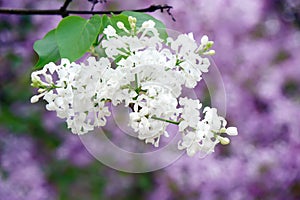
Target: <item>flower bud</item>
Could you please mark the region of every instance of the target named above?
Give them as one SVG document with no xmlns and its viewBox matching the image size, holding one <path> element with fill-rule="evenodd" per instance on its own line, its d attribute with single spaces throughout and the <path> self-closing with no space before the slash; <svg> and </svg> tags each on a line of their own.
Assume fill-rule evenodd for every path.
<svg viewBox="0 0 300 200">
<path fill-rule="evenodd" d="M 135 17 L 130 16 L 129 15 L 128 20 L 130 24 L 135 24 L 137 20 L 136 19 Z"/>
<path fill-rule="evenodd" d="M 208 51 L 203 53 L 203 55 L 215 55 L 215 50 L 210 50 Z"/>
<path fill-rule="evenodd" d="M 222 127 L 224 128 L 221 128 L 219 132 L 222 133 L 226 133 L 226 128 Z"/>
<path fill-rule="evenodd" d="M 46 91 L 46 89 L 41 88 L 37 90 L 39 91 L 37 92 L 42 93 Z"/>
<path fill-rule="evenodd" d="M 35 103 L 38 102 L 39 98 L 39 96 L 37 95 L 35 95 L 31 97 L 30 101 L 31 103 Z"/>
<path fill-rule="evenodd" d="M 136 25 L 137 24 L 134 23 L 130 24 L 131 28 L 131 29 L 135 29 Z"/>
<path fill-rule="evenodd" d="M 217 138 L 220 142 L 222 145 L 226 145 L 230 143 L 230 139 L 225 137 L 218 136 L 218 138 Z"/>
<path fill-rule="evenodd" d="M 117 27 L 120 29 L 124 29 L 125 27 L 123 22 L 119 21 L 118 23 L 117 21 Z"/>
</svg>

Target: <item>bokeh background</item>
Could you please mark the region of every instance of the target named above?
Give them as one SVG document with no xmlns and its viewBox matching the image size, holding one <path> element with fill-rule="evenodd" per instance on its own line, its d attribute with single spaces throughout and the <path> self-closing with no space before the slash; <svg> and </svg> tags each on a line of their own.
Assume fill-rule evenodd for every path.
<svg viewBox="0 0 300 200">
<path fill-rule="evenodd" d="M 67 130 L 63 121 L 56 118 L 55 113 L 45 111 L 43 102 L 32 105 L 29 100 L 33 93 L 30 83 L 30 74 L 37 58 L 32 48 L 34 41 L 41 38 L 61 20 L 61 16 L 22 16 L 0 15 L 0 200 L 19 200 L 70 199 L 74 200 L 123 199 L 169 200 L 184 199 L 218 200 L 271 199 L 300 199 L 300 30 L 300 0 L 294 0 L 155 0 L 107 0 L 106 4 L 100 3 L 95 6 L 95 10 L 116 9 L 134 9 L 146 7 L 152 4 L 168 4 L 174 6 L 172 13 L 176 19 L 175 23 L 167 13 L 156 12 L 152 14 L 165 22 L 168 28 L 184 32 L 193 32 L 198 41 L 202 34 L 207 34 L 215 43 L 216 54 L 214 60 L 222 75 L 227 95 L 227 118 L 230 125 L 238 127 L 239 133 L 228 146 L 217 146 L 215 153 L 203 159 L 191 158 L 184 156 L 171 165 L 161 170 L 143 174 L 131 174 L 117 171 L 103 165 L 89 154 L 78 138 Z M 57 9 L 65 2 L 60 0 L 0 0 L 0 8 Z M 91 9 L 91 4 L 86 0 L 74 0 L 69 7 L 75 9 Z M 217 97 L 219 91 L 214 91 Z"/>
</svg>

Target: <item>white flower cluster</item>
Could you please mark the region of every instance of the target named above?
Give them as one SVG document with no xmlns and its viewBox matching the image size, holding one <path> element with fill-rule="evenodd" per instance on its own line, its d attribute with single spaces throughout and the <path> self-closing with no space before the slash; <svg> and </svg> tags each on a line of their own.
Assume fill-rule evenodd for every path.
<svg viewBox="0 0 300 200">
<path fill-rule="evenodd" d="M 229 135 L 234 136 L 238 134 L 236 127 L 231 127 L 225 128 L 227 121 L 222 117 L 218 116 L 216 108 L 205 107 L 203 111 L 205 115 L 204 119 L 200 121 L 199 113 L 198 109 L 202 106 L 200 105 L 198 100 L 187 99 L 186 98 L 180 99 L 180 103 L 183 107 L 182 117 L 184 120 L 178 125 L 183 137 L 181 142 L 180 140 L 178 144 L 178 150 L 186 149 L 188 155 L 192 156 L 199 152 L 204 156 L 214 151 L 214 147 L 219 142 L 224 145 L 229 144 L 230 140 L 226 137 L 220 135 L 225 133 Z M 191 113 L 192 117 L 189 117 L 189 113 Z M 184 115 L 185 116 L 189 119 L 185 119 Z"/>
<path fill-rule="evenodd" d="M 157 147 L 161 136 L 169 136 L 165 129 L 170 123 L 177 124 L 182 135 L 182 140 L 178 144 L 178 149 L 185 149 L 188 155 L 192 156 L 198 152 L 206 154 L 212 152 L 216 143 L 229 144 L 229 139 L 220 135 L 224 133 L 231 135 L 237 135 L 237 130 L 233 127 L 225 128 L 226 122 L 224 118 L 218 116 L 215 108 L 204 108 L 205 117 L 201 120 L 200 114 L 201 104 L 198 100 L 180 97 L 182 87 L 194 88 L 201 79 L 202 73 L 207 72 L 210 64 L 208 59 L 200 56 L 215 53 L 210 49 L 213 43 L 207 36 L 203 36 L 199 47 L 191 34 L 181 34 L 175 39 L 169 37 L 165 42 L 161 39 L 153 21 L 145 21 L 139 29 L 136 28 L 136 18 L 129 17 L 130 30 L 127 30 L 122 22 L 117 23 L 118 30 L 109 25 L 104 30 L 104 38 L 101 43 L 106 55 L 97 60 L 93 57 L 89 57 L 86 64 L 71 63 L 66 59 L 62 59 L 60 66 L 50 62 L 41 70 L 32 73 L 32 86 L 39 88 L 39 94 L 32 97 L 31 102 L 37 102 L 41 97 L 48 102 L 46 106 L 47 110 L 56 111 L 58 117 L 66 119 L 67 124 L 73 133 L 82 134 L 89 132 L 95 128 L 106 124 L 106 116 L 110 115 L 107 105 L 108 101 L 114 106 L 122 104 L 130 109 L 129 117 L 130 125 L 138 134 L 138 138 Z M 110 61 L 116 61 L 113 66 Z M 123 30 L 122 34 L 116 33 Z"/>
</svg>

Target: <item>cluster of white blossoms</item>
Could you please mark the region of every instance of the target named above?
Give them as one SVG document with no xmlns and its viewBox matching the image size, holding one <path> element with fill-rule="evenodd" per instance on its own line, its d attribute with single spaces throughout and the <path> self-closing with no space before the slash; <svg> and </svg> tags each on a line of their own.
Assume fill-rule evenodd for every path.
<svg viewBox="0 0 300 200">
<path fill-rule="evenodd" d="M 216 143 L 229 144 L 229 139 L 221 134 L 237 135 L 237 129 L 233 127 L 226 128 L 226 123 L 225 119 L 217 115 L 217 109 L 206 107 L 203 111 L 205 116 L 201 120 L 200 111 L 202 105 L 199 101 L 180 96 L 183 86 L 187 88 L 194 88 L 201 79 L 201 74 L 207 72 L 210 64 L 209 59 L 200 56 L 214 54 L 214 51 L 210 49 L 213 43 L 207 36 L 203 36 L 199 47 L 191 34 L 181 34 L 175 39 L 169 37 L 165 41 L 161 39 L 153 21 L 145 21 L 139 29 L 136 28 L 136 18 L 129 17 L 130 30 L 129 31 L 121 21 L 117 23 L 117 30 L 109 24 L 104 30 L 104 38 L 101 43 L 106 55 L 98 59 L 89 56 L 86 63 L 77 64 L 66 59 L 62 59 L 60 66 L 53 63 L 46 64 L 43 69 L 32 73 L 32 86 L 38 88 L 39 93 L 31 98 L 32 103 L 36 102 L 42 97 L 47 102 L 46 109 L 52 111 L 56 111 L 58 117 L 66 120 L 68 128 L 75 134 L 83 134 L 106 124 L 106 117 L 111 114 L 108 108 L 108 102 L 114 106 L 122 104 L 129 108 L 129 124 L 138 134 L 138 138 L 157 147 L 161 136 L 169 137 L 166 129 L 169 123 L 179 125 L 179 130 L 182 135 L 182 139 L 178 144 L 178 149 L 187 151 L 188 156 L 192 156 L 199 152 L 206 154 L 213 152 Z M 121 30 L 123 34 L 116 34 Z"/>
</svg>

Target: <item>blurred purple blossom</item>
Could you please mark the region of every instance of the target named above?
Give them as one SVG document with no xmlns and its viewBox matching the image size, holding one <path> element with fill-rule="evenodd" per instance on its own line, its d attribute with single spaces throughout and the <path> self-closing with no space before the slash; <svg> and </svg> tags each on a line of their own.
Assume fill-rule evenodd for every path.
<svg viewBox="0 0 300 200">
<path fill-rule="evenodd" d="M 35 146 L 30 138 L 26 137 L 20 137 L 12 135 L 7 133 L 1 129 L 0 132 L 0 189 L 0 195 L 1 199 L 5 197 L 5 199 L 16 200 L 44 200 L 51 199 L 55 198 L 55 193 L 48 184 L 41 167 L 40 163 L 37 159 Z"/>
<path fill-rule="evenodd" d="M 83 167 L 91 163 L 94 159 L 86 149 L 81 142 L 78 136 L 74 135 L 70 133 L 64 133 L 64 135 L 63 144 L 57 149 L 56 156 L 58 160 L 62 159 L 66 159 L 71 161 L 74 165 L 81 167 Z"/>
</svg>

